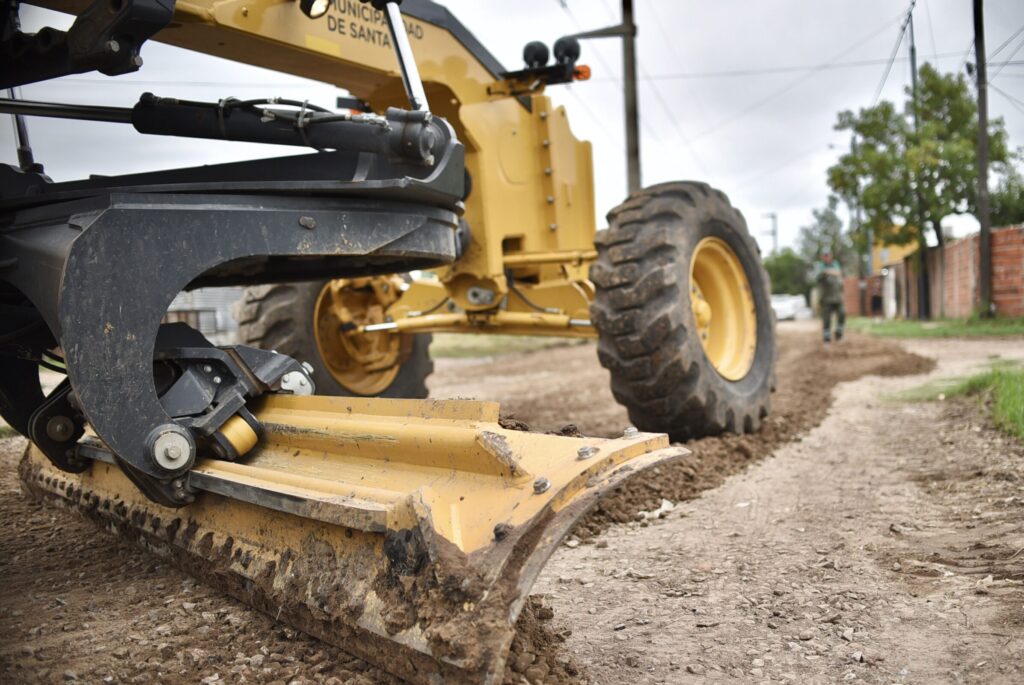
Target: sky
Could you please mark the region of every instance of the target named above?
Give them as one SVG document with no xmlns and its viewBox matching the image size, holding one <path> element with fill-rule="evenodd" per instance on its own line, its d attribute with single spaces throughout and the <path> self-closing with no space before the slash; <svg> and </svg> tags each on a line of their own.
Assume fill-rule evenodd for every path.
<svg viewBox="0 0 1024 685">
<path fill-rule="evenodd" d="M 825 205 L 828 194 L 825 172 L 849 146 L 848 135 L 834 130 L 837 112 L 871 106 L 881 85 L 879 98 L 903 103 L 910 76 L 908 41 L 905 37 L 887 79 L 883 76 L 909 2 L 893 0 L 634 0 L 637 27 L 643 185 L 675 180 L 703 180 L 727 193 L 766 253 L 771 247 L 769 212 L 778 214 L 779 247 L 794 246 L 800 227 L 811 223 L 811 210 Z M 144 66 L 138 73 L 112 78 L 86 74 L 23 87 L 22 98 L 38 100 L 132 106 L 143 91 L 193 100 L 280 95 L 331 106 L 339 91 L 334 87 L 150 42 L 143 48 Z M 144 139 L 125 125 L 30 118 L 30 137 L 37 157 L 55 180 L 251 158 L 302 150 L 236 143 L 155 137 Z M 566 107 L 574 134 L 593 143 L 597 213 L 600 218 L 626 197 L 621 41 L 607 38 L 584 41 L 580 63 L 591 65 L 593 76 L 589 81 L 548 88 L 554 103 Z M 618 0 L 449 0 L 444 3 L 508 69 L 521 67 L 522 46 L 533 39 L 551 44 L 560 36 L 619 23 Z M 990 67 L 989 116 L 1003 118 L 1013 147 L 1024 146 L 1024 31 L 992 54 L 1024 26 L 1024 1 L 987 0 L 984 11 L 989 62 L 1010 64 Z M 974 62 L 972 0 L 917 0 L 914 23 L 919 63 L 931 62 L 944 72 L 962 71 L 965 60 Z M 30 32 L 47 25 L 66 29 L 72 18 L 23 5 L 22 28 Z M 0 126 L 0 162 L 16 162 L 12 126 Z M 946 221 L 959 236 L 973 229 L 977 222 L 969 217 Z"/>
</svg>

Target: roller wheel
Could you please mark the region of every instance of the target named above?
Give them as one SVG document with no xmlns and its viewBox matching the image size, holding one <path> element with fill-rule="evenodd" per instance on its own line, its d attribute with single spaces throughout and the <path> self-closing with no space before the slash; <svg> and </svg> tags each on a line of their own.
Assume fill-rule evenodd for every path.
<svg viewBox="0 0 1024 685">
<path fill-rule="evenodd" d="M 755 241 L 750 236 L 743 218 L 723 193 L 699 182 L 672 182 L 651 187 L 636 193 L 609 213 L 609 230 L 599 232 L 595 239 L 598 256 L 589 273 L 597 292 L 590 312 L 599 337 L 598 352 L 600 363 L 610 371 L 613 396 L 627 408 L 631 420 L 640 430 L 666 432 L 676 442 L 724 432 L 754 432 L 768 413 L 776 359 L 775 322 L 770 302 L 770 285 Z"/>
<path fill-rule="evenodd" d="M 340 396 L 372 396 L 394 398 L 425 398 L 428 394 L 425 380 L 434 369 L 429 354 L 431 335 L 380 332 L 351 335 L 341 332 L 352 324 L 379 323 L 385 321 L 385 307 L 397 297 L 402 278 L 389 276 L 358 279 L 342 279 L 325 282 L 276 284 L 248 288 L 236 306 L 235 314 L 240 326 L 240 341 L 244 344 L 275 350 L 312 365 L 317 394 Z"/>
</svg>

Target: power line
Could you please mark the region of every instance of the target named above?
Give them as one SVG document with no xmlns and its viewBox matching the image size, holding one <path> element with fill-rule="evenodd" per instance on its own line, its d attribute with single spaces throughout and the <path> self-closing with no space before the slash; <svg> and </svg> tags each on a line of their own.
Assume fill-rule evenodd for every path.
<svg viewBox="0 0 1024 685">
<path fill-rule="evenodd" d="M 691 143 L 689 138 L 680 126 L 675 114 L 659 88 L 651 88 L 655 97 L 669 119 L 693 160 L 702 174 L 707 174 L 708 170 L 705 166 Z M 648 4 L 654 17 L 654 23 L 669 49 L 670 52 L 677 62 L 682 61 L 676 51 L 676 47 L 666 32 L 653 6 L 654 2 Z M 641 81 L 649 82 L 653 80 L 641 64 L 640 67 Z M 613 13 L 608 8 L 607 4 L 602 0 L 601 3 L 609 13 Z M 690 91 L 690 101 L 697 100 Z"/>
<path fill-rule="evenodd" d="M 570 7 L 564 0 L 559 0 L 559 4 L 568 16 L 577 30 L 577 32 L 583 33 L 582 26 Z M 645 120 L 641 111 L 639 115 L 641 125 L 652 138 L 659 140 L 654 128 Z M 605 71 L 611 75 L 615 73 L 603 58 L 599 52 L 593 52 L 594 55 L 598 62 Z M 619 84 L 619 91 L 624 90 L 622 78 L 613 76 L 614 81 Z"/>
<path fill-rule="evenodd" d="M 564 90 L 574 97 L 588 116 L 593 120 L 609 139 L 614 137 L 606 126 L 604 121 L 595 114 L 589 106 L 576 91 L 572 84 L 566 84 L 566 88 Z"/>
<path fill-rule="evenodd" d="M 996 86 L 989 82 L 988 87 L 1005 97 L 1015 108 L 1024 113 L 1024 102 L 1012 96 Z"/>
<path fill-rule="evenodd" d="M 932 57 L 937 59 L 937 49 L 930 10 L 930 3 L 926 0 L 923 4 L 925 11 L 929 32 L 930 40 L 932 47 Z"/>
<path fill-rule="evenodd" d="M 823 64 L 811 69 L 785 86 L 773 92 L 721 121 L 692 138 L 690 142 L 695 142 L 704 137 L 710 135 L 742 118 L 771 101 L 791 90 L 822 69 L 831 65 L 854 50 L 876 37 L 888 28 L 904 14 L 902 13 L 889 20 L 883 25 L 871 33 L 839 53 Z"/>
<path fill-rule="evenodd" d="M 987 81 L 990 81 L 998 76 L 1007 65 L 1017 64 L 1011 60 L 1024 46 L 1024 41 L 1023 39 L 1008 57 L 1007 60 L 1002 63 L 995 72 Z"/>
<path fill-rule="evenodd" d="M 660 81 L 677 80 L 693 80 L 711 78 L 722 78 L 754 76 L 809 71 L 826 71 L 879 65 L 888 63 L 890 58 L 876 58 L 863 60 L 806 65 L 800 65 L 745 69 L 701 72 L 684 72 L 655 74 L 648 76 L 646 80 Z M 931 56 L 936 59 L 954 57 L 961 54 L 957 52 L 937 53 Z M 907 62 L 910 58 L 902 57 L 897 57 L 895 61 L 900 62 Z"/>
<path fill-rule="evenodd" d="M 974 48 L 975 42 L 973 36 L 970 42 L 961 59 L 961 63 L 960 67 L 957 71 L 963 71 L 966 67 L 969 61 L 970 55 Z"/>
<path fill-rule="evenodd" d="M 987 56 L 989 61 L 997 55 L 1024 31 L 1024 25 L 1023 25 L 1016 31 L 998 47 Z"/>
<path fill-rule="evenodd" d="M 820 144 L 816 144 L 815 146 L 781 162 L 782 163 L 740 181 L 737 187 L 739 189 L 743 189 L 752 185 L 756 182 L 769 175 L 786 168 L 816 153 L 820 153 L 823 148 Z"/>
<path fill-rule="evenodd" d="M 686 62 L 677 51 L 675 43 L 665 28 L 665 22 L 663 22 L 657 8 L 657 0 L 650 0 L 646 3 L 655 21 L 655 25 L 659 33 L 660 33 L 676 63 L 682 64 Z M 686 84 L 685 86 L 690 99 L 701 111 L 701 116 L 704 117 L 705 112 L 696 93 Z M 656 79 L 659 77 L 655 76 L 651 79 Z"/>
<path fill-rule="evenodd" d="M 659 88 L 656 87 L 651 89 L 673 127 L 687 149 L 690 153 L 702 173 L 706 173 L 706 169 L 701 159 L 694 149 L 689 139 L 683 131 L 673 111 L 664 98 Z M 641 74 L 646 72 L 641 66 Z"/>
<path fill-rule="evenodd" d="M 911 0 L 910 6 L 906 13 L 906 17 L 898 34 L 896 42 L 893 48 L 892 53 L 872 100 L 872 108 L 876 105 L 890 73 L 894 62 L 896 58 L 901 44 L 911 19 L 916 0 Z"/>
</svg>

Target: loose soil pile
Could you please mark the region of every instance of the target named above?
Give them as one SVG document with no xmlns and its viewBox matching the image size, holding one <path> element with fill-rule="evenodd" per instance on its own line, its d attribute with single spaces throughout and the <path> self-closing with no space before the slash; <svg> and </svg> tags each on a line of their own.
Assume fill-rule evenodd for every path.
<svg viewBox="0 0 1024 685">
<path fill-rule="evenodd" d="M 19 496 L 15 470 L 25 441 L 11 438 L 0 442 L 0 673 L 6 682 L 215 683 L 221 682 L 358 684 L 393 683 L 394 679 L 335 648 L 280 625 L 272 619 L 199 584 L 153 557 L 104 534 L 82 521 Z M 673 468 L 639 478 L 610 497 L 576 530 L 579 537 L 591 536 L 614 522 L 635 521 L 638 510 L 656 507 L 664 497 L 675 502 L 696 496 L 820 422 L 826 411 L 833 384 L 868 374 L 895 375 L 928 371 L 932 362 L 902 351 L 893 344 L 856 337 L 839 346 L 824 349 L 812 332 L 781 334 L 777 392 L 773 400 L 773 415 L 758 435 L 704 439 L 689 444 L 695 455 Z M 584 434 L 613 435 L 628 423 L 624 411 L 610 397 L 607 375 L 597 363 L 592 346 L 580 345 L 483 361 L 439 361 L 431 392 L 436 397 L 474 397 L 500 400 L 507 412 L 538 430 L 557 430 L 569 422 L 577 425 Z M 527 604 L 509 662 L 506 682 L 521 682 L 520 674 L 543 682 L 577 681 L 586 675 L 560 645 L 568 634 L 550 628 L 551 609 L 532 601 Z"/>
<path fill-rule="evenodd" d="M 598 533 L 610 524 L 636 520 L 638 511 L 656 509 L 664 498 L 676 502 L 693 498 L 706 489 L 717 487 L 723 480 L 820 423 L 830 407 L 833 386 L 865 375 L 898 376 L 926 373 L 935 368 L 932 360 L 907 352 L 893 343 L 855 334 L 839 344 L 824 346 L 815 332 L 805 327 L 798 330 L 780 328 L 777 390 L 772 399 L 772 412 L 757 435 L 730 435 L 696 440 L 685 444 L 694 455 L 671 467 L 653 469 L 635 478 L 606 499 L 576 528 L 580 538 Z M 500 400 L 505 416 L 535 430 L 558 431 L 567 423 L 575 424 L 583 434 L 612 437 L 628 424 L 627 412 L 612 399 L 608 374 L 593 361 L 593 348 L 585 345 L 498 358 L 492 361 L 467 363 L 438 362 L 439 376 L 431 385 L 433 396 Z"/>
</svg>

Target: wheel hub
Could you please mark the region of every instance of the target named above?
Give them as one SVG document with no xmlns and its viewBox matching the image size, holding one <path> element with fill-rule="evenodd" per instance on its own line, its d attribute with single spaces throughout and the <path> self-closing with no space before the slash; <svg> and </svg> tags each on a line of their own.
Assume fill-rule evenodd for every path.
<svg viewBox="0 0 1024 685">
<path fill-rule="evenodd" d="M 367 396 L 377 395 L 387 389 L 395 379 L 408 352 L 408 337 L 387 332 L 360 332 L 360 326 L 387 322 L 386 309 L 399 297 L 403 284 L 401 278 L 393 276 L 352 279 L 336 279 L 326 284 L 317 299 L 314 315 L 314 334 L 321 358 L 327 369 L 336 381 L 355 394 Z"/>
<path fill-rule="evenodd" d="M 757 343 L 757 326 L 756 309 L 747 275 L 734 251 L 720 238 L 708 237 L 699 242 L 692 257 L 690 272 L 690 289 L 691 305 L 696 325 L 705 353 L 715 370 L 723 377 L 732 381 L 739 381 L 749 372 L 753 364 Z"/>
</svg>

